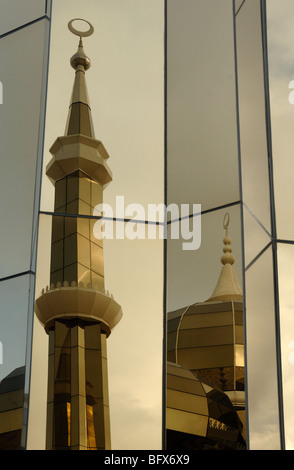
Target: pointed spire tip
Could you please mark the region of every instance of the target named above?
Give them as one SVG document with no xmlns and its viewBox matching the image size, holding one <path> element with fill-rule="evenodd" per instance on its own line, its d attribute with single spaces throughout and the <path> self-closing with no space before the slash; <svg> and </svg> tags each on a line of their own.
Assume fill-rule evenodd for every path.
<svg viewBox="0 0 294 470">
<path fill-rule="evenodd" d="M 83 44 L 82 37 L 87 37 L 93 34 L 95 28 L 88 21 L 80 18 L 76 18 L 69 21 L 68 25 L 68 29 L 75 35 L 79 36 L 79 43 L 77 52 L 71 58 L 70 63 L 72 67 L 76 70 L 78 69 L 78 66 L 82 66 L 84 70 L 88 70 L 90 68 L 91 62 L 85 53 L 83 48 Z M 73 21 L 82 21 L 88 24 L 89 28 L 87 31 L 82 31 L 77 29 L 73 27 Z"/>
</svg>

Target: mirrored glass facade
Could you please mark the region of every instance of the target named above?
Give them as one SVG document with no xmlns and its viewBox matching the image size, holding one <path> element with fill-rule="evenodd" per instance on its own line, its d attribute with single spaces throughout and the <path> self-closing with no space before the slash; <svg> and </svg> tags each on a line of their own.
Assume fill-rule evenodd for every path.
<svg viewBox="0 0 294 470">
<path fill-rule="evenodd" d="M 102 0 L 92 2 L 73 0 L 37 1 L 3 0 L 0 24 L 0 56 L 2 67 L 0 78 L 0 127 L 2 150 L 1 194 L 0 339 L 0 449 L 66 449 L 269 450 L 294 449 L 292 400 L 294 352 L 292 310 L 293 274 L 292 133 L 294 122 L 293 28 L 294 8 L 292 0 L 284 0 L 282 6 L 275 0 Z M 70 19 L 82 17 L 94 24 L 95 33 L 81 42 L 66 28 Z M 84 23 L 77 21 L 76 28 L 87 28 Z M 96 206 L 105 202 L 103 213 Z"/>
<path fill-rule="evenodd" d="M 84 3 L 63 0 L 52 4 L 52 15 L 44 159 L 41 201 L 36 289 L 36 313 L 33 348 L 39 353 L 33 356 L 30 418 L 28 447 L 32 449 L 111 449 L 161 449 L 162 443 L 162 344 L 163 241 L 156 234 L 160 227 L 156 214 L 149 211 L 149 204 L 163 203 L 164 135 L 164 107 L 163 44 L 164 16 L 163 2 L 128 0 L 122 3 L 115 1 Z M 92 64 L 79 63 L 79 38 L 68 30 L 68 21 L 81 17 L 93 24 L 94 34 L 83 37 L 83 50 Z M 40 431 L 35 425 L 41 413 L 47 423 Z M 88 28 L 83 22 L 76 21 L 71 25 L 76 28 Z M 108 232 L 103 239 L 99 239 L 99 230 Z M 67 293 L 69 301 L 56 298 Z M 98 206 L 104 202 L 103 217 Z M 148 240 L 148 231 L 152 231 L 152 240 Z M 44 362 L 40 371 L 40 356 Z"/>
<path fill-rule="evenodd" d="M 291 449 L 291 407 L 290 403 L 292 346 L 290 313 L 291 245 L 290 189 L 291 117 L 293 79 L 289 73 L 291 58 L 291 33 L 284 38 L 284 29 L 293 17 L 293 4 L 287 1 L 281 9 L 274 1 L 187 1 L 180 3 L 171 0 L 166 3 L 166 132 L 166 200 L 201 204 L 201 244 L 197 251 L 183 251 L 178 240 L 168 240 L 166 246 L 166 279 L 167 359 L 169 368 L 176 363 L 206 384 L 220 390 L 230 397 L 243 426 L 242 432 L 248 449 Z M 183 420 L 186 412 L 184 402 L 167 403 L 166 448 L 208 448 L 226 448 L 225 433 L 211 440 L 201 430 L 187 425 L 177 429 L 170 417 L 170 406 Z M 224 269 L 228 271 L 225 257 L 233 255 L 236 278 L 242 290 L 242 309 L 234 308 L 234 328 L 230 330 L 225 297 L 214 293 L 225 287 Z M 229 391 L 229 345 L 234 344 L 235 389 Z M 238 364 L 239 360 L 246 365 L 242 381 L 238 379 Z M 222 229 L 229 217 L 229 242 Z M 231 303 L 236 307 L 233 295 L 237 291 L 231 286 Z M 199 423 L 207 414 L 198 410 Z M 220 419 L 219 429 L 225 430 L 225 423 Z M 190 399 L 198 401 L 190 388 Z M 242 312 L 243 322 L 236 314 Z M 171 388 L 167 382 L 167 397 Z M 225 245 L 221 254 L 221 240 Z"/>
<path fill-rule="evenodd" d="M 0 284 L 1 296 L 0 329 L 1 333 L 0 390 L 0 443 L 1 449 L 15 449 L 26 448 L 32 347 L 32 333 L 34 309 L 34 297 L 38 227 L 38 218 L 43 151 L 45 111 L 48 63 L 50 19 L 50 2 L 5 2 L 1 3 L 0 46 L 0 54 L 2 63 L 7 65 L 1 69 L 1 101 L 0 118 L 2 158 L 1 187 L 1 263 Z"/>
</svg>

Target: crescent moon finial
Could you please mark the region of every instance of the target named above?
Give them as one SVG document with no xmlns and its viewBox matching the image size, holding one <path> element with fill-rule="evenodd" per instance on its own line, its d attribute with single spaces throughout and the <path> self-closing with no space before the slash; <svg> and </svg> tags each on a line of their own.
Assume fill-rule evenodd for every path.
<svg viewBox="0 0 294 470">
<path fill-rule="evenodd" d="M 72 57 L 70 61 L 71 66 L 76 70 L 79 66 L 83 66 L 85 71 L 90 67 L 91 63 L 90 59 L 86 55 L 84 51 L 83 46 L 82 38 L 87 37 L 93 34 L 94 28 L 91 23 L 86 20 L 80 18 L 76 18 L 68 21 L 68 27 L 69 31 L 75 35 L 79 36 L 80 40 L 79 42 L 78 51 Z M 87 31 L 81 31 L 77 29 L 73 26 L 73 21 L 82 21 L 88 24 L 89 28 Z"/>
<path fill-rule="evenodd" d="M 80 37 L 87 37 L 93 34 L 94 32 L 94 28 L 92 24 L 86 20 L 85 20 L 81 18 L 74 18 L 68 22 L 68 29 L 74 34 Z M 89 28 L 87 31 L 81 31 L 73 27 L 73 22 L 75 21 L 82 21 L 88 24 Z"/>
</svg>

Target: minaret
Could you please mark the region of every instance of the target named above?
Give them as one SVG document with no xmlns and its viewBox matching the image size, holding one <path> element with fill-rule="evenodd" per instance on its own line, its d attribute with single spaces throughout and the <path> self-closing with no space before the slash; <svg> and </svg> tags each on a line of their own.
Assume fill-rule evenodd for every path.
<svg viewBox="0 0 294 470">
<path fill-rule="evenodd" d="M 77 53 L 72 56 L 70 63 L 76 72 L 66 127 L 64 136 L 57 138 L 50 150 L 52 157 L 45 172 L 55 187 L 55 203 L 52 230 L 50 287 L 43 290 L 35 305 L 36 314 L 49 336 L 49 354 L 46 449 L 110 449 L 110 431 L 106 340 L 112 329 L 122 318 L 122 308 L 104 288 L 103 244 L 93 236 L 94 219 L 87 217 L 92 215 L 94 207 L 103 202 L 103 189 L 113 178 L 106 162 L 109 156 L 101 141 L 95 139 L 90 107 L 85 78 L 85 72 L 89 69 L 91 62 L 84 52 L 82 37 L 91 35 L 94 30 L 90 22 L 88 32 L 77 31 L 72 24 L 73 20 L 68 23 L 69 30 L 80 37 Z"/>
</svg>

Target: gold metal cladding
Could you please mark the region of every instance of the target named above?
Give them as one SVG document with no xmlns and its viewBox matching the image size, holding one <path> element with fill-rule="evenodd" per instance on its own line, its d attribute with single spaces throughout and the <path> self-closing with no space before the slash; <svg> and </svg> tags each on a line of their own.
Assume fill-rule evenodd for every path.
<svg viewBox="0 0 294 470">
<path fill-rule="evenodd" d="M 53 184 L 58 180 L 76 171 L 80 170 L 99 183 L 105 185 L 112 181 L 112 174 L 106 162 L 109 156 L 102 142 L 97 140 L 80 134 L 58 137 L 50 150 L 53 157 L 46 167 L 46 173 Z"/>
<path fill-rule="evenodd" d="M 201 383 L 193 373 L 175 364 L 167 363 L 167 376 L 168 380 L 167 397 L 167 407 L 166 411 L 167 429 L 201 436 L 205 437 L 206 435 L 208 420 L 208 403 L 206 394 Z M 191 391 L 187 393 L 187 382 Z M 177 379 L 176 384 L 173 380 Z M 198 388 L 191 389 L 193 386 Z"/>
<path fill-rule="evenodd" d="M 208 416 L 193 414 L 193 413 L 167 408 L 166 413 L 166 425 L 167 429 L 185 433 L 192 434 L 199 436 L 206 437 L 208 421 Z"/>
<path fill-rule="evenodd" d="M 178 328 L 177 344 L 175 345 L 177 356 L 177 361 L 184 367 L 191 369 L 202 369 L 218 367 L 232 367 L 236 365 L 243 367 L 244 359 L 242 361 L 243 341 L 243 329 L 241 312 L 238 311 L 237 320 L 235 322 L 233 308 L 236 305 L 240 310 L 242 307 L 242 302 L 221 302 L 219 303 L 204 303 L 189 307 L 183 316 Z"/>
<path fill-rule="evenodd" d="M 90 321 L 96 321 L 102 324 L 108 337 L 113 327 L 117 325 L 121 319 L 123 314 L 120 305 L 107 293 L 98 291 L 90 288 L 86 288 L 79 286 L 68 286 L 64 287 L 56 287 L 43 293 L 35 302 L 35 312 L 39 320 L 47 332 L 53 324 L 54 320 L 59 319 L 69 319 L 78 318 Z"/>
<path fill-rule="evenodd" d="M 92 24 L 86 20 L 80 18 L 76 18 L 71 20 L 70 20 L 68 24 L 68 29 L 74 34 L 80 37 L 87 37 L 93 34 L 94 32 L 94 28 Z M 72 25 L 74 21 L 82 21 L 88 24 L 89 28 L 89 30 L 87 31 L 80 31 L 73 27 L 73 25 Z"/>
<path fill-rule="evenodd" d="M 22 429 L 22 419 L 23 411 L 22 407 L 17 409 L 9 410 L 9 411 L 1 413 L 0 426 L 0 434 L 2 434 Z"/>
</svg>

